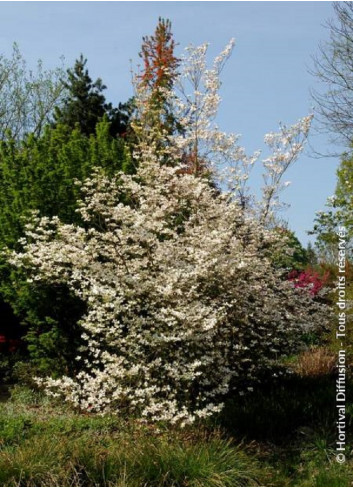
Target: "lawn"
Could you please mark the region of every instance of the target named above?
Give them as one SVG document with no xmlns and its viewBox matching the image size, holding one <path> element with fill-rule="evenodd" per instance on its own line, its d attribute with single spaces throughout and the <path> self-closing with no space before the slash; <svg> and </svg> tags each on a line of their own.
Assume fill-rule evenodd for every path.
<svg viewBox="0 0 353 489">
<path fill-rule="evenodd" d="M 182 429 L 159 424 L 142 424 L 133 419 L 121 419 L 115 416 L 99 416 L 76 413 L 67 407 L 52 401 L 27 387 L 13 387 L 8 398 L 3 393 L 0 405 L 0 485 L 5 486 L 256 486 L 353 486 L 353 458 L 348 456 L 345 464 L 340 465 L 335 461 L 336 417 L 334 397 L 335 393 L 335 373 L 330 371 L 328 364 L 321 360 L 323 373 L 311 364 L 303 368 L 303 357 L 290 360 L 297 370 L 290 375 L 265 381 L 255 390 L 244 397 L 230 399 L 223 413 L 209 422 Z M 347 403 L 347 437 L 353 428 L 353 403 L 351 397 Z M 348 455 L 353 446 L 347 446 Z M 353 390 L 348 388 L 348 394 L 352 395 Z"/>
</svg>

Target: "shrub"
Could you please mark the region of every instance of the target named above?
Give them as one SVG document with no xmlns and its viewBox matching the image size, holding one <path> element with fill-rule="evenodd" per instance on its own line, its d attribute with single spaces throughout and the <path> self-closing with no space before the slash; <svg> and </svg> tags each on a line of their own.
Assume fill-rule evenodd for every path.
<svg viewBox="0 0 353 489">
<path fill-rule="evenodd" d="M 72 373 L 57 379 L 38 380 L 55 396 L 62 396 L 76 407 L 86 411 L 126 412 L 143 419 L 189 423 L 221 410 L 223 398 L 233 389 L 251 389 L 260 372 L 270 368 L 279 357 L 295 349 L 303 332 L 324 326 L 328 319 L 326 309 L 288 281 L 282 279 L 283 272 L 274 268 L 271 253 L 286 247 L 276 231 L 269 231 L 282 187 L 281 178 L 302 150 L 311 122 L 310 115 L 289 128 L 283 125 L 279 133 L 270 133 L 264 136 L 272 154 L 262 162 L 265 167 L 263 201 L 256 206 L 247 206 L 246 173 L 257 157 L 248 158 L 235 135 L 220 132 L 214 123 L 219 101 L 220 73 L 233 47 L 232 41 L 215 60 L 211 69 L 206 69 L 206 45 L 189 50 L 190 65 L 183 69 L 189 83 L 200 78 L 191 96 L 184 102 L 168 87 L 137 85 L 135 119 L 132 124 L 137 140 L 133 155 L 138 170 L 132 176 L 120 172 L 113 179 L 99 170 L 80 185 L 84 196 L 79 208 L 79 222 L 67 224 L 58 218 L 34 215 L 21 242 L 23 250 L 10 254 L 10 262 L 29 276 L 30 283 L 63 286 L 86 306 L 80 322 L 82 343 Z M 228 183 L 232 191 L 222 195 L 199 168 L 199 161 L 210 163 L 210 169 L 225 162 L 231 165 Z M 172 106 L 183 129 L 174 134 L 166 130 L 164 122 Z M 185 156 L 194 158 L 194 172 L 186 171 Z M 161 95 L 162 104 L 153 103 Z"/>
<path fill-rule="evenodd" d="M 34 217 L 23 240 L 23 252 L 12 254 L 11 263 L 28 271 L 31 281 L 65 285 L 87 305 L 87 312 L 81 319 L 82 338 L 85 343 L 77 360 L 77 375 L 56 380 L 48 379 L 42 382 L 54 395 L 62 395 L 74 405 L 88 411 L 128 411 L 144 418 L 186 423 L 219 411 L 222 406 L 221 399 L 233 387 L 250 386 L 261 370 L 268 368 L 281 354 L 293 351 L 303 331 L 323 325 L 327 318 L 327 310 L 314 302 L 307 293 L 282 280 L 266 257 L 268 246 L 277 239 L 277 235 L 267 231 L 255 221 L 246 219 L 238 205 L 215 192 L 201 177 L 180 173 L 178 163 L 173 166 L 161 165 L 152 152 L 146 152 L 141 158 L 136 176 L 120 175 L 117 182 L 98 172 L 81 186 L 85 196 L 79 207 L 85 226 L 65 225 L 56 218 L 51 219 Z"/>
<path fill-rule="evenodd" d="M 308 289 L 311 296 L 315 296 L 319 294 L 320 290 L 327 284 L 329 277 L 329 271 L 325 272 L 323 276 L 317 271 L 308 268 L 305 270 L 300 272 L 293 270 L 289 275 L 289 279 L 293 281 L 295 287 Z"/>
</svg>

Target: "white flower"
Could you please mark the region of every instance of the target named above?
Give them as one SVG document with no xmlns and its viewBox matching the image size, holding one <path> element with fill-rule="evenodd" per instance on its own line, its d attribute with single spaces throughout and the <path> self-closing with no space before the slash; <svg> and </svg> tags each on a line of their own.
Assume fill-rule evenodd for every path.
<svg viewBox="0 0 353 489">
<path fill-rule="evenodd" d="M 246 187 L 249 171 L 260 154 L 248 157 L 238 143 L 239 135 L 222 133 L 214 123 L 219 103 L 220 72 L 233 47 L 232 41 L 216 59 L 210 70 L 206 65 L 207 45 L 187 48 L 189 59 L 181 75 L 181 81 L 191 82 L 191 90 L 184 90 L 181 95 L 169 94 L 186 132 L 181 136 L 167 136 L 158 124 L 151 124 L 151 115 L 159 117 L 149 105 L 149 93 L 139 88 L 136 99 L 140 121 L 135 121 L 139 143 L 134 152 L 139 165 L 135 175 L 120 174 L 111 180 L 100 170 L 81 184 L 84 197 L 78 209 L 85 226 L 63 224 L 56 218 L 41 218 L 36 213 L 27 227 L 22 252 L 9 253 L 9 263 L 27 270 L 30 280 L 64 285 L 85 304 L 87 309 L 79 324 L 82 330 L 82 343 L 76 360 L 81 361 L 81 370 L 72 378 L 36 380 L 54 395 L 61 394 L 67 401 L 84 410 L 100 412 L 130 412 L 144 419 L 162 420 L 183 425 L 211 415 L 223 408 L 222 400 L 229 390 L 241 385 L 250 384 L 282 354 L 292 353 L 308 323 L 314 328 L 326 324 L 328 314 L 325 308 L 281 278 L 268 259 L 268 249 L 278 250 L 285 246 L 284 238 L 266 228 L 257 214 L 244 211 L 250 201 Z M 266 171 L 262 216 L 270 214 L 285 170 L 298 156 L 311 119 L 306 117 L 291 128 L 282 127 L 280 133 L 266 135 L 265 140 L 272 150 L 272 156 L 264 160 Z M 217 173 L 220 165 L 230 165 L 231 192 L 222 196 L 211 187 L 197 167 L 201 160 L 213 164 L 208 167 Z M 182 161 L 185 154 L 194 159 L 195 172 L 186 172 Z"/>
</svg>

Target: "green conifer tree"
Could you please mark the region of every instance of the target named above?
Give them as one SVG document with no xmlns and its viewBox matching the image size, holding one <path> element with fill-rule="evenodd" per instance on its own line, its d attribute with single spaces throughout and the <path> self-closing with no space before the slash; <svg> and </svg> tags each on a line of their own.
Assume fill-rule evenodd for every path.
<svg viewBox="0 0 353 489">
<path fill-rule="evenodd" d="M 83 180 L 90 175 L 94 167 L 103 167 L 108 174 L 113 175 L 119 170 L 132 171 L 130 153 L 127 149 L 123 139 L 111 137 L 111 124 L 105 119 L 97 124 L 95 134 L 87 136 L 81 132 L 78 125 L 73 131 L 69 125 L 57 124 L 55 128 L 48 126 L 40 139 L 29 134 L 19 146 L 14 139 L 0 142 L 0 249 L 5 247 L 16 248 L 19 238 L 23 237 L 26 219 L 34 209 L 44 216 L 57 216 L 67 223 L 77 223 L 79 218 L 76 211 L 80 194 L 80 186 L 75 184 L 76 179 Z M 10 305 L 15 315 L 11 321 L 7 306 L 0 301 L 0 314 L 7 313 L 6 334 L 10 334 L 12 338 L 20 337 L 25 335 L 32 364 L 42 372 L 65 372 L 70 366 L 80 341 L 76 326 L 77 320 L 82 314 L 81 303 L 72 298 L 66 289 L 60 287 L 54 288 L 27 282 L 26 276 L 11 269 L 4 258 L 0 258 L 0 294 L 3 300 Z"/>
<path fill-rule="evenodd" d="M 65 97 L 63 105 L 56 108 L 55 115 L 55 119 L 56 123 L 64 124 L 73 129 L 78 125 L 82 133 L 86 135 L 94 134 L 96 125 L 105 115 L 110 123 L 110 131 L 113 136 L 119 136 L 123 135 L 127 132 L 129 123 L 133 108 L 133 104 L 131 100 L 126 103 L 121 103 L 114 109 L 111 103 L 107 103 L 105 96 L 103 93 L 106 87 L 100 78 L 93 82 L 89 74 L 87 67 L 87 60 L 81 54 L 75 63 L 73 69 L 67 70 L 67 80 L 64 85 L 68 95 Z"/>
</svg>

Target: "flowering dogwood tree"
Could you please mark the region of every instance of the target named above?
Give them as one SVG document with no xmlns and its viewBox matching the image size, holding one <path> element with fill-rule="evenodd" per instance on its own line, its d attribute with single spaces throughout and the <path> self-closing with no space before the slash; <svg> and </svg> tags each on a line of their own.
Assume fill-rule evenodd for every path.
<svg viewBox="0 0 353 489">
<path fill-rule="evenodd" d="M 171 137 L 172 143 L 189 156 L 187 160 L 195 174 L 202 173 L 205 167 L 213 173 L 214 177 L 224 184 L 245 211 L 256 215 L 264 225 L 274 225 L 276 212 L 282 207 L 279 201 L 280 192 L 291 182 L 282 182 L 284 174 L 297 159 L 303 150 L 311 125 L 312 115 L 304 117 L 291 126 L 281 124 L 278 133 L 272 132 L 265 135 L 264 140 L 271 154 L 262 161 L 264 170 L 263 179 L 262 198 L 259 202 L 250 190 L 248 183 L 251 170 L 262 152 L 258 151 L 249 156 L 240 144 L 240 134 L 222 132 L 215 121 L 221 100 L 219 93 L 221 85 L 220 77 L 223 69 L 233 50 L 235 42 L 232 38 L 222 52 L 217 56 L 209 68 L 207 61 L 208 43 L 198 46 L 189 46 L 182 62 L 179 76 L 176 80 L 174 89 L 170 91 L 170 98 L 173 102 L 176 116 L 183 130 Z"/>
<path fill-rule="evenodd" d="M 80 409 L 96 412 L 132 413 L 142 419 L 161 420 L 185 424 L 220 411 L 224 397 L 230 390 L 249 388 L 263 370 L 268 368 L 283 354 L 293 352 L 303 332 L 324 325 L 327 319 L 327 311 L 304 291 L 282 279 L 271 263 L 269 250 L 283 245 L 276 232 L 266 228 L 255 215 L 247 214 L 234 196 L 214 189 L 200 171 L 185 172 L 185 152 L 194 137 L 195 114 L 184 121 L 185 133 L 181 138 L 156 128 L 141 138 L 134 155 L 138 163 L 135 175 L 118 174 L 115 178 L 109 178 L 99 170 L 82 184 L 83 198 L 79 208 L 84 225 L 63 224 L 58 218 L 42 218 L 35 214 L 22 241 L 22 251 L 9 253 L 10 264 L 28 270 L 29 280 L 64 285 L 86 304 L 87 310 L 80 322 L 83 344 L 77 358 L 77 374 L 73 377 L 37 379 L 53 396 L 61 396 Z M 240 148 L 235 154 L 234 137 L 219 136 L 206 125 L 197 132 L 205 143 L 217 139 L 220 145 L 204 156 L 211 161 L 216 151 L 243 158 Z M 147 111 L 149 96 L 145 92 L 138 107 Z M 199 138 L 193 151 L 202 154 Z M 212 118 L 211 106 L 206 112 Z"/>
<path fill-rule="evenodd" d="M 11 263 L 28 269 L 31 280 L 65 284 L 87 304 L 87 312 L 81 322 L 84 343 L 78 362 L 81 368 L 75 378 L 47 379 L 41 381 L 51 393 L 62 395 L 74 405 L 85 410 L 118 412 L 126 410 L 154 420 L 192 422 L 195 418 L 209 415 L 220 409 L 222 396 L 232 388 L 256 378 L 259 372 L 282 354 L 291 351 L 303 330 L 314 328 L 325 321 L 319 306 L 304 292 L 281 280 L 266 257 L 266 248 L 276 237 L 253 220 L 246 220 L 238 204 L 215 192 L 200 176 L 179 173 L 179 166 L 161 165 L 152 150 L 144 154 L 135 176 L 120 174 L 117 180 L 110 180 L 99 172 L 83 183 L 84 198 L 79 209 L 86 226 L 63 225 L 58 219 L 36 218 L 28 226 L 22 253 L 12 253 Z"/>
</svg>

